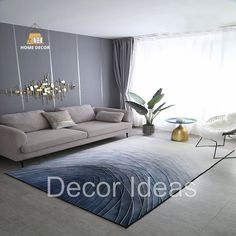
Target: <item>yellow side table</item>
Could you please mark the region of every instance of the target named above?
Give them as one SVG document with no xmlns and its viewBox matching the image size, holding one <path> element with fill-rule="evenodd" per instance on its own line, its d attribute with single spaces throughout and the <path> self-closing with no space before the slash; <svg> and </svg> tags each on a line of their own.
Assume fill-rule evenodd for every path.
<svg viewBox="0 0 236 236">
<path fill-rule="evenodd" d="M 172 133 L 171 138 L 172 141 L 183 142 L 184 142 L 188 141 L 188 137 L 189 137 L 187 128 L 182 125 L 185 124 L 191 124 L 196 122 L 198 120 L 191 118 L 179 118 L 175 117 L 177 118 L 170 118 L 166 120 L 168 123 L 179 124 L 178 127 L 175 128 Z"/>
</svg>

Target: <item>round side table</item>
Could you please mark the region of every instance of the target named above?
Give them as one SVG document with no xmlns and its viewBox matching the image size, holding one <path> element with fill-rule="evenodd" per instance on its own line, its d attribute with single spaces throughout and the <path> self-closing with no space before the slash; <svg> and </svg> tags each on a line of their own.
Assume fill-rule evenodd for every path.
<svg viewBox="0 0 236 236">
<path fill-rule="evenodd" d="M 183 142 L 188 141 L 188 137 L 189 137 L 187 128 L 182 125 L 185 124 L 191 124 L 197 122 L 197 120 L 192 118 L 180 118 L 176 117 L 174 118 L 170 118 L 166 120 L 166 122 L 175 124 L 179 124 L 177 128 L 174 129 L 171 136 L 171 140 L 174 141 Z"/>
</svg>

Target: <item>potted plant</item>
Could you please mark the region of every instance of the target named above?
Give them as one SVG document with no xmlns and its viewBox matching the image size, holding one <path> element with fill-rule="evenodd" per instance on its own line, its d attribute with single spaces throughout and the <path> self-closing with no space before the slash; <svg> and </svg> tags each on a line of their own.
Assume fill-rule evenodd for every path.
<svg viewBox="0 0 236 236">
<path fill-rule="evenodd" d="M 162 111 L 174 106 L 174 105 L 165 106 L 165 102 L 161 104 L 156 108 L 155 107 L 161 100 L 164 96 L 164 94 L 162 94 L 162 88 L 161 88 L 159 89 L 158 89 L 156 93 L 155 93 L 150 101 L 146 103 L 141 97 L 134 93 L 133 92 L 129 92 L 129 97 L 134 101 L 126 101 L 126 103 L 130 105 L 130 107 L 134 109 L 135 111 L 141 115 L 144 115 L 146 120 L 146 124 L 143 125 L 143 134 L 146 135 L 150 135 L 154 133 L 155 131 L 155 127 L 153 123 L 153 121 L 157 116 Z"/>
</svg>

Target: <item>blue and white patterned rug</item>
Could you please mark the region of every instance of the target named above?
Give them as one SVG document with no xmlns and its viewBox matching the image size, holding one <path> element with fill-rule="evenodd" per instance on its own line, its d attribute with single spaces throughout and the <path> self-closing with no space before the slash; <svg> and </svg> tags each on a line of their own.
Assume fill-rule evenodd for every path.
<svg viewBox="0 0 236 236">
<path fill-rule="evenodd" d="M 51 160 L 46 160 L 42 163 L 33 165 L 17 170 L 6 173 L 11 176 L 35 187 L 45 192 L 49 192 L 48 185 L 48 177 L 60 177 L 63 182 L 65 187 L 63 192 L 61 181 L 55 178 L 50 181 L 50 194 L 56 194 L 61 191 L 59 198 L 65 201 L 127 228 L 128 227 L 165 201 L 178 190 L 173 190 L 172 182 L 179 182 L 182 188 L 217 162 L 211 158 L 211 153 L 209 151 L 198 151 L 193 145 L 175 143 L 168 141 L 159 141 L 155 138 L 137 137 L 132 137 L 127 139 L 117 141 L 93 148 L 71 154 Z M 66 187 L 72 182 L 76 182 L 78 185 L 72 184 L 71 187 L 82 187 L 86 183 L 90 183 L 84 188 L 86 195 L 81 190 L 77 197 L 78 190 L 72 189 L 69 194 Z M 166 189 L 161 188 L 155 189 L 156 183 L 165 183 Z M 95 191 L 99 183 L 106 182 L 107 184 L 100 184 L 99 194 Z M 192 159 L 185 154 L 190 152 L 192 150 Z M 149 183 L 150 189 L 144 184 L 140 185 L 141 182 Z M 119 183 L 113 192 L 114 183 Z M 171 151 L 167 148 L 172 144 Z M 189 152 L 184 152 L 186 147 Z"/>
</svg>

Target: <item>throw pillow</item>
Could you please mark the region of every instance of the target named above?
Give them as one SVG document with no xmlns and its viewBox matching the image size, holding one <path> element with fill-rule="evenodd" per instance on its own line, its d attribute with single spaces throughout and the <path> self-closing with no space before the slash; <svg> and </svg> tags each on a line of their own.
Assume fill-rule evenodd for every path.
<svg viewBox="0 0 236 236">
<path fill-rule="evenodd" d="M 69 113 L 65 110 L 66 111 L 50 112 L 46 112 L 42 113 L 45 118 L 46 118 L 53 129 L 57 129 L 69 127 L 76 125 L 72 119 Z"/>
</svg>

